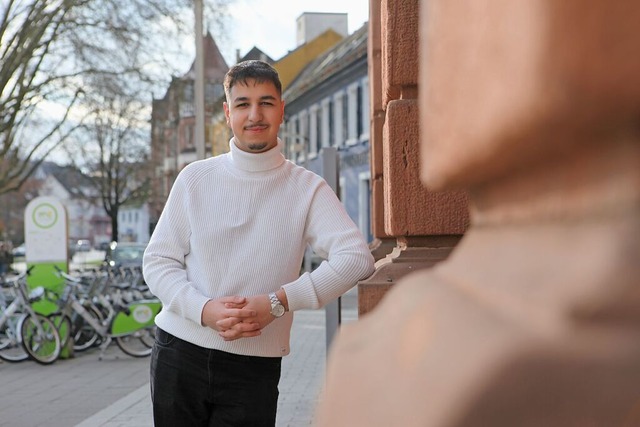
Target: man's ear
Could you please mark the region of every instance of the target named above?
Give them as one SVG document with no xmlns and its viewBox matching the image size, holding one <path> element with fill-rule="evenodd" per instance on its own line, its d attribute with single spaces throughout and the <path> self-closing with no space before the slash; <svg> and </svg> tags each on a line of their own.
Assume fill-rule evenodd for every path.
<svg viewBox="0 0 640 427">
<path fill-rule="evenodd" d="M 230 126 L 230 114 L 229 107 L 227 103 L 228 102 L 223 102 L 223 107 L 225 115 L 227 125 Z"/>
</svg>

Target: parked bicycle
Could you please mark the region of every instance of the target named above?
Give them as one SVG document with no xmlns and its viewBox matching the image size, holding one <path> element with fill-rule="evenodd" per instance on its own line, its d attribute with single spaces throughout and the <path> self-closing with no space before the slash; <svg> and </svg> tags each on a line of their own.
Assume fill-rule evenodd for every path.
<svg viewBox="0 0 640 427">
<path fill-rule="evenodd" d="M 30 358 L 40 364 L 51 364 L 57 360 L 61 351 L 61 342 L 59 333 L 53 322 L 45 316 L 35 312 L 31 304 L 42 299 L 44 295 L 44 287 L 36 287 L 29 293 L 26 278 L 32 272 L 33 266 L 24 272 L 11 278 L 3 278 L 0 282 L 2 289 L 0 293 L 0 358 L 9 362 L 19 362 Z"/>
<path fill-rule="evenodd" d="M 49 316 L 61 331 L 69 331 L 74 340 L 79 340 L 74 346 L 74 350 L 81 351 L 91 346 L 96 342 L 100 342 L 100 360 L 113 340 L 123 352 L 134 357 L 145 357 L 151 354 L 153 340 L 155 328 L 154 319 L 161 308 L 161 302 L 157 299 L 142 299 L 127 301 L 123 298 L 122 292 L 129 288 L 128 284 L 108 283 L 111 291 L 92 298 L 86 293 L 87 283 L 81 279 L 68 274 L 57 268 L 57 273 L 65 282 L 65 288 L 58 301 L 59 311 Z"/>
</svg>

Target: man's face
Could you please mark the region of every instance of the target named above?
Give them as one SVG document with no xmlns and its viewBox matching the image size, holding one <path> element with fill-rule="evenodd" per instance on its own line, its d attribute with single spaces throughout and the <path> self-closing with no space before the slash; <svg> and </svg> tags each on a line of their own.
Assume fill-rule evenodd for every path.
<svg viewBox="0 0 640 427">
<path fill-rule="evenodd" d="M 246 85 L 241 82 L 233 86 L 230 91 L 230 97 L 224 105 L 226 119 L 235 137 L 235 141 L 238 148 L 247 152 L 258 153 L 266 151 L 277 146 L 277 135 L 284 116 L 284 104 L 275 87 L 271 82 L 258 83 L 254 80 L 248 80 Z"/>
</svg>

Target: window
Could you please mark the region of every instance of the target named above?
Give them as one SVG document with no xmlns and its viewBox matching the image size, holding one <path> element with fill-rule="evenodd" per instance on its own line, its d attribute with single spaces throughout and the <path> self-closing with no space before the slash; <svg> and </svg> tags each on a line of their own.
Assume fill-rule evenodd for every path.
<svg viewBox="0 0 640 427">
<path fill-rule="evenodd" d="M 317 105 L 313 105 L 310 109 L 309 116 L 309 154 L 310 158 L 316 157 L 318 152 L 318 132 L 319 128 L 318 117 L 318 111 L 319 109 Z"/>
<path fill-rule="evenodd" d="M 287 158 L 295 160 L 295 157 L 298 149 L 297 142 L 296 133 L 297 135 L 296 127 L 297 117 L 294 117 L 289 120 L 286 125 L 285 142 L 285 153 Z"/>
<path fill-rule="evenodd" d="M 184 147 L 184 148 L 188 149 L 191 149 L 195 147 L 194 142 L 194 126 L 192 125 L 186 125 L 184 129 L 185 134 Z"/>
<path fill-rule="evenodd" d="M 224 93 L 223 86 L 218 83 L 206 83 L 205 95 L 205 99 L 207 103 L 213 103 L 220 99 Z"/>
<path fill-rule="evenodd" d="M 346 91 L 342 94 L 342 100 L 341 104 L 342 108 L 342 121 L 341 126 L 342 140 L 345 141 L 348 139 L 349 110 L 348 95 Z"/>
<path fill-rule="evenodd" d="M 345 108 L 344 99 L 344 92 L 340 92 L 336 94 L 335 93 L 332 105 L 332 111 L 331 115 L 332 119 L 332 130 L 334 146 L 339 147 L 343 146 L 344 140 L 344 136 L 346 135 L 344 127 L 345 121 L 344 112 Z"/>
<path fill-rule="evenodd" d="M 315 113 L 316 119 L 316 137 L 315 148 L 318 153 L 323 145 L 324 138 L 323 125 L 323 118 L 322 109 L 317 108 Z"/>
<path fill-rule="evenodd" d="M 186 83 L 183 89 L 183 91 L 184 101 L 189 102 L 193 102 L 194 98 L 194 90 L 193 83 L 191 82 L 187 82 L 189 83 Z"/>
<path fill-rule="evenodd" d="M 360 231 L 368 242 L 372 241 L 371 218 L 371 206 L 370 171 L 359 173 L 359 191 L 358 197 L 359 201 L 358 205 L 358 223 Z"/>
<path fill-rule="evenodd" d="M 336 146 L 335 133 L 334 112 L 334 103 L 329 101 L 328 106 L 328 115 L 327 119 L 328 123 L 328 128 L 329 140 L 328 144 L 331 146 Z"/>
<path fill-rule="evenodd" d="M 356 134 L 359 138 L 363 133 L 363 125 L 364 127 L 363 120 L 363 88 L 359 85 L 357 88 L 357 116 L 356 118 L 357 122 L 357 126 L 356 128 L 357 132 Z"/>
<path fill-rule="evenodd" d="M 298 131 L 296 135 L 297 137 L 297 142 L 302 144 L 303 148 L 299 152 L 298 158 L 298 162 L 302 162 L 307 160 L 311 150 L 310 143 L 309 121 L 309 117 L 307 111 L 302 111 L 299 116 Z"/>
<path fill-rule="evenodd" d="M 352 145 L 358 142 L 358 90 L 359 84 L 355 83 L 349 86 L 347 90 L 348 111 L 347 144 Z"/>
<path fill-rule="evenodd" d="M 362 94 L 361 103 L 362 103 L 361 110 L 362 123 L 363 127 L 360 136 L 360 140 L 363 141 L 369 140 L 370 136 L 370 131 L 371 121 L 370 117 L 369 86 L 369 80 L 366 76 L 362 81 L 361 86 L 362 90 Z"/>
<path fill-rule="evenodd" d="M 320 113 L 321 147 L 327 147 L 331 145 L 330 120 L 330 105 L 331 103 L 329 98 L 323 100 L 321 104 L 322 106 Z"/>
</svg>

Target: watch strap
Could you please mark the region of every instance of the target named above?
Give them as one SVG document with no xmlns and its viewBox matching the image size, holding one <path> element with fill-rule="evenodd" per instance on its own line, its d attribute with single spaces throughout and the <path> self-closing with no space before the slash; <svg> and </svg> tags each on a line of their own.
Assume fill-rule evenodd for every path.
<svg viewBox="0 0 640 427">
<path fill-rule="evenodd" d="M 285 309 L 283 305 L 277 296 L 278 295 L 274 292 L 273 292 L 269 294 L 269 297 L 271 305 L 271 314 L 275 316 L 275 317 L 279 317 L 283 315 L 285 311 Z"/>
</svg>

